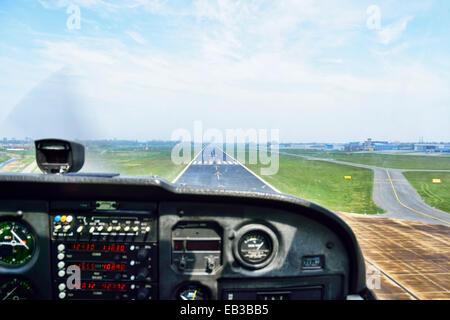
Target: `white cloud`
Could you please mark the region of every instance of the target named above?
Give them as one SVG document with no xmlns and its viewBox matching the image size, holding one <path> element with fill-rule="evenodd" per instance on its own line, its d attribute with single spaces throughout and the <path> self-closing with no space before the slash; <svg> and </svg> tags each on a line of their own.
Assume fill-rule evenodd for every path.
<svg viewBox="0 0 450 320">
<path fill-rule="evenodd" d="M 139 33 L 131 31 L 127 31 L 126 34 L 136 42 L 139 44 L 143 45 L 147 43 L 147 42 Z"/>
<path fill-rule="evenodd" d="M 343 59 L 337 58 L 323 58 L 318 60 L 320 61 L 320 62 L 332 64 L 342 64 L 344 62 Z"/>
<path fill-rule="evenodd" d="M 421 115 L 425 109 L 450 101 L 448 90 L 448 76 L 434 70 L 424 61 L 419 63 L 408 58 L 393 60 L 393 55 L 401 56 L 408 43 L 396 44 L 405 30 L 411 18 L 404 18 L 380 31 L 379 41 L 388 46 L 385 51 L 375 51 L 366 47 L 361 28 L 365 28 L 365 11 L 347 2 L 317 1 L 258 1 L 198 0 L 193 7 L 182 11 L 195 20 L 187 31 L 182 21 L 170 20 L 175 41 L 188 39 L 192 45 L 189 51 L 174 49 L 169 46 L 158 48 L 157 42 L 150 44 L 142 35 L 146 30 L 134 25 L 127 26 L 122 34 L 130 37 L 141 46 L 126 46 L 120 39 L 71 37 L 40 41 L 41 67 L 46 66 L 50 72 L 72 64 L 82 89 L 80 93 L 92 101 L 92 111 L 100 114 L 106 126 L 119 131 L 110 131 L 111 135 L 132 137 L 138 134 L 142 137 L 169 137 L 163 134 L 173 128 L 200 119 L 212 126 L 280 127 L 292 137 L 319 136 L 337 137 L 349 136 L 359 130 L 378 130 L 382 127 L 393 134 L 404 118 L 388 116 L 394 112 L 404 111 L 408 115 Z M 169 12 L 166 1 L 118 1 L 108 3 L 112 11 L 120 6 L 139 7 L 152 11 Z M 104 1 L 77 1 L 90 8 L 94 8 Z M 414 133 L 414 121 L 405 116 L 412 124 L 404 123 Z M 384 120 L 381 126 L 370 119 Z M 445 121 L 443 111 L 439 111 L 441 122 Z M 364 48 L 355 48 L 355 44 L 363 43 Z M 350 122 L 354 132 L 344 126 Z"/>
<path fill-rule="evenodd" d="M 378 33 L 378 35 L 380 43 L 385 44 L 383 45 L 388 45 L 394 42 L 400 38 L 402 34 L 406 29 L 408 22 L 413 18 L 411 17 L 406 17 L 402 19 L 381 29 Z"/>
</svg>

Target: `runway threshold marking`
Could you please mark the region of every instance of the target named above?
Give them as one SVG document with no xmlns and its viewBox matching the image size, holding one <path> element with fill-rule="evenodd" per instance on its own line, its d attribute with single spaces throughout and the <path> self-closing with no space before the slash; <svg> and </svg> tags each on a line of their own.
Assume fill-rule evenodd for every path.
<svg viewBox="0 0 450 320">
<path fill-rule="evenodd" d="M 386 172 L 391 185 L 395 196 L 397 201 L 399 202 L 399 204 L 408 209 L 414 212 L 422 215 L 442 222 L 448 225 L 450 225 L 450 224 L 448 221 L 437 218 L 419 211 L 409 207 L 402 202 L 401 201 L 398 196 L 394 186 L 390 175 L 388 170 L 386 168 Z"/>
</svg>

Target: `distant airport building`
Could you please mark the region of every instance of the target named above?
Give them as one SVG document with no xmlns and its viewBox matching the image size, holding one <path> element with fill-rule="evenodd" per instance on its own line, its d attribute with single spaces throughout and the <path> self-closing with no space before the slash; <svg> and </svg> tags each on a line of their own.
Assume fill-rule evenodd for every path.
<svg viewBox="0 0 450 320">
<path fill-rule="evenodd" d="M 400 147 L 396 144 L 384 143 L 374 143 L 373 146 L 374 151 L 392 150 L 398 150 L 399 148 Z"/>
<path fill-rule="evenodd" d="M 302 149 L 317 150 L 321 150 L 325 151 L 332 150 L 344 150 L 345 146 L 345 144 L 341 143 L 283 143 L 285 144 L 280 144 L 280 148 Z"/>
<path fill-rule="evenodd" d="M 363 142 L 350 142 L 346 144 L 338 143 L 287 143 L 280 145 L 280 148 L 305 149 L 328 151 L 336 151 L 334 150 L 355 152 L 360 151 L 396 151 L 394 150 L 403 151 L 434 152 L 450 152 L 450 143 L 405 143 L 399 142 L 377 141 L 370 138 Z"/>
<path fill-rule="evenodd" d="M 359 142 L 351 142 L 346 145 L 344 150 L 347 151 L 360 151 L 364 149 L 364 145 Z"/>
<path fill-rule="evenodd" d="M 413 150 L 414 148 L 414 144 L 408 143 L 393 142 L 383 141 L 375 141 L 370 138 L 369 138 L 364 142 L 362 144 L 362 149 L 365 151 L 378 151 L 399 150 Z"/>
<path fill-rule="evenodd" d="M 400 143 L 398 146 L 398 150 L 414 150 L 414 144 L 412 143 Z"/>
<path fill-rule="evenodd" d="M 446 152 L 446 153 L 450 152 L 450 143 L 416 143 L 418 144 L 414 144 L 414 151 L 423 152 Z"/>
<path fill-rule="evenodd" d="M 345 150 L 345 144 L 333 144 L 332 146 L 332 150 L 343 151 Z"/>
</svg>

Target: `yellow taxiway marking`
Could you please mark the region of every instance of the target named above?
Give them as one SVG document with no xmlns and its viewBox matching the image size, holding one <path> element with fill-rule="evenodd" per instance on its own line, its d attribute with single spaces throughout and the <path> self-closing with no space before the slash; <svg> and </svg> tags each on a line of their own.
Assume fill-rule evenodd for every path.
<svg viewBox="0 0 450 320">
<path fill-rule="evenodd" d="M 391 178 L 389 173 L 387 169 L 386 170 L 386 171 L 388 178 L 390 182 L 395 196 L 398 202 L 404 207 L 412 211 L 417 213 L 428 217 L 442 222 L 446 224 L 450 225 L 450 223 L 449 222 L 432 216 L 416 210 L 409 207 L 400 201 L 400 200 L 397 194 Z"/>
</svg>

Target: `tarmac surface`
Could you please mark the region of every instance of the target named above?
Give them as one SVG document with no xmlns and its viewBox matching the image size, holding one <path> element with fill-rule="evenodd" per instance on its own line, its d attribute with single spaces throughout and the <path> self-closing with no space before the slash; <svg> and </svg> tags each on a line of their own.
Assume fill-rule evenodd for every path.
<svg viewBox="0 0 450 320">
<path fill-rule="evenodd" d="M 250 191 L 266 193 L 278 193 L 278 191 L 234 159 L 227 154 L 220 148 L 214 146 L 210 146 L 203 149 L 177 178 L 173 182 L 181 186 L 186 186 L 204 189 Z"/>
<path fill-rule="evenodd" d="M 383 217 L 382 218 L 371 215 L 362 215 L 346 213 L 339 213 L 340 217 L 351 227 L 356 236 L 366 262 L 366 277 L 368 286 L 372 288 L 379 299 L 388 300 L 413 300 L 450 299 L 450 228 L 442 225 L 408 221 Z M 376 282 L 379 275 L 380 281 Z"/>
</svg>

